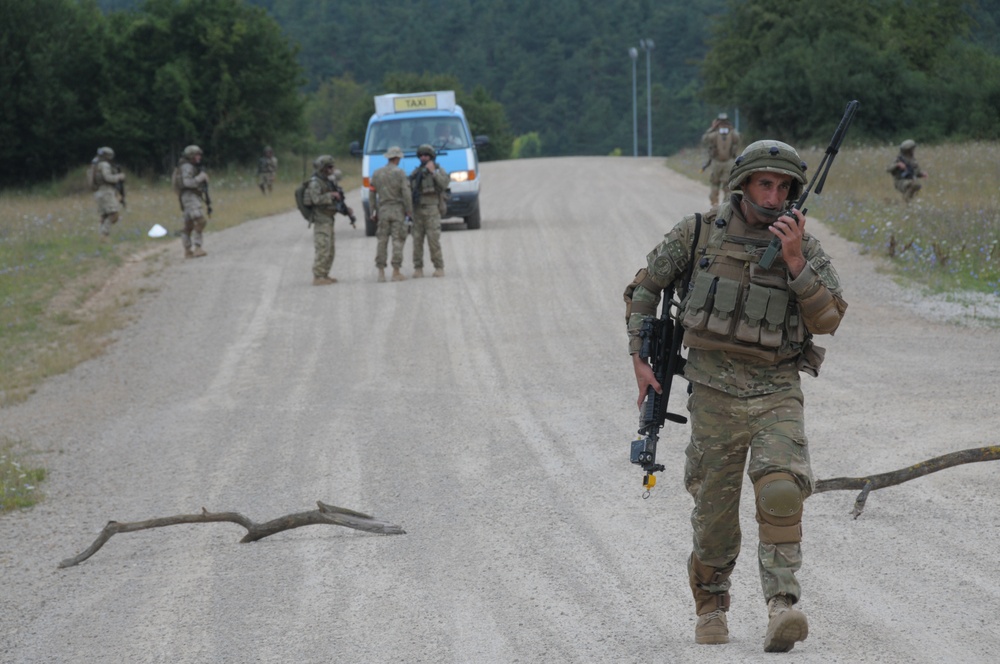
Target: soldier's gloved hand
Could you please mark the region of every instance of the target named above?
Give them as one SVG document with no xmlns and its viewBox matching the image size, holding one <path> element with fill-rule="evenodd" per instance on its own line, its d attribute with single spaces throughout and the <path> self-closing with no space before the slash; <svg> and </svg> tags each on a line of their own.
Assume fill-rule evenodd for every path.
<svg viewBox="0 0 1000 664">
<path fill-rule="evenodd" d="M 195 181 L 199 183 L 208 183 L 209 179 L 207 172 L 202 172 L 195 177 Z"/>
</svg>

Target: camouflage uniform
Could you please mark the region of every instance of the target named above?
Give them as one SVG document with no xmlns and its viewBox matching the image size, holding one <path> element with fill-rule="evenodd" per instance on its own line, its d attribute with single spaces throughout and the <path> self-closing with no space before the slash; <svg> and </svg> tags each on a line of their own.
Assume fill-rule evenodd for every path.
<svg viewBox="0 0 1000 664">
<path fill-rule="evenodd" d="M 94 172 L 94 185 L 97 187 L 94 194 L 99 214 L 101 218 L 99 231 L 101 236 L 105 238 L 109 237 L 112 225 L 116 223 L 119 217 L 121 207 L 119 195 L 116 185 L 125 181 L 125 174 L 117 167 L 110 162 L 114 159 L 114 152 L 107 147 L 98 149 L 97 161 L 93 164 Z"/>
<path fill-rule="evenodd" d="M 313 268 L 314 282 L 326 280 L 331 282 L 336 281 L 329 278 L 329 274 L 335 255 L 334 219 L 336 212 L 335 188 L 333 182 L 327 178 L 333 173 L 334 159 L 326 154 L 315 160 L 314 165 L 316 169 L 304 192 L 304 203 L 312 209 L 312 224 L 314 236 L 314 261 Z"/>
<path fill-rule="evenodd" d="M 270 147 L 266 147 L 263 155 L 258 161 L 258 166 L 257 170 L 259 182 L 259 187 L 263 193 L 267 194 L 272 191 L 277 169 L 278 161 Z"/>
<path fill-rule="evenodd" d="M 206 255 L 202 248 L 203 232 L 207 224 L 204 203 L 204 186 L 207 186 L 208 176 L 203 170 L 196 155 L 200 156 L 203 152 L 196 145 L 186 147 L 179 163 L 179 174 L 178 183 L 180 204 L 184 214 L 184 225 L 181 238 L 186 257 L 197 257 Z"/>
<path fill-rule="evenodd" d="M 693 498 L 693 550 L 687 567 L 698 616 L 729 610 L 729 578 L 741 549 L 739 506 L 744 465 L 755 490 L 759 529 L 757 555 L 764 598 L 787 597 L 793 604 L 802 594 L 795 576 L 801 565 L 801 502 L 812 493 L 814 484 L 805 429 L 799 371 L 817 375 L 824 351 L 812 343 L 812 334 L 834 333 L 846 308 L 836 272 L 817 239 L 805 232 L 801 243 L 807 266 L 794 279 L 780 256 L 769 270 L 757 265 L 773 235 L 764 227 L 747 225 L 740 208 L 742 194 L 737 194 L 702 217 L 697 249 L 692 251 L 698 216 L 685 217 L 647 257 L 647 265 L 626 292 L 630 354 L 638 353 L 641 343 L 638 333 L 645 318 L 655 313 L 662 289 L 685 273 L 694 255 L 691 283 L 680 314 L 688 356 L 682 375 L 692 384 L 688 405 L 692 427 L 684 471 L 684 485 Z M 763 502 L 775 487 L 792 492 L 789 513 L 769 513 Z"/>
<path fill-rule="evenodd" d="M 403 260 L 403 254 L 407 233 L 407 228 L 404 222 L 405 217 L 413 217 L 414 212 L 410 183 L 404 171 L 396 163 L 390 162 L 372 173 L 371 181 L 372 185 L 368 193 L 370 210 L 377 212 L 377 225 L 376 234 L 378 242 L 375 264 L 381 271 L 387 267 L 388 239 L 392 236 L 392 253 L 391 266 L 397 270 L 401 268 Z M 403 157 L 402 151 L 398 147 L 389 149 L 386 153 L 387 158 Z"/>
<path fill-rule="evenodd" d="M 423 264 L 424 238 L 426 237 L 432 263 L 438 273 L 443 274 L 444 263 L 440 240 L 442 223 L 441 206 L 442 196 L 448 188 L 450 181 L 448 173 L 435 162 L 435 169 L 432 174 L 422 165 L 414 169 L 409 176 L 411 186 L 415 189 L 419 186 L 420 197 L 415 209 L 413 231 L 414 244 L 413 251 L 413 268 L 422 272 Z M 422 145 L 418 150 L 418 156 L 422 152 L 429 155 L 432 161 L 437 154 L 430 145 Z"/>
<path fill-rule="evenodd" d="M 903 196 L 905 203 L 909 203 L 922 187 L 919 179 L 927 176 L 920 168 L 914 156 L 916 144 L 913 140 L 906 140 L 900 146 L 900 153 L 886 170 L 893 176 L 894 186 Z M 901 168 L 900 162 L 906 166 Z"/>
<path fill-rule="evenodd" d="M 741 153 L 741 136 L 728 121 L 728 115 L 722 112 L 712 127 L 702 135 L 702 145 L 706 149 L 711 168 L 709 176 L 711 189 L 710 194 L 710 203 L 713 207 L 718 204 L 720 189 L 722 193 L 722 201 L 728 200 L 729 195 L 728 178 L 736 157 Z"/>
</svg>

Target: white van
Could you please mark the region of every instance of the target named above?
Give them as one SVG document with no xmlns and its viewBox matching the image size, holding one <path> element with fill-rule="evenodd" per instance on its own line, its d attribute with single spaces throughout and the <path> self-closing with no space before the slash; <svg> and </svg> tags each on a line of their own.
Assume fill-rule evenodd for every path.
<svg viewBox="0 0 1000 664">
<path fill-rule="evenodd" d="M 399 146 L 405 154 L 399 165 L 408 174 L 420 164 L 415 152 L 422 143 L 432 145 L 437 153 L 436 160 L 450 175 L 450 198 L 444 219 L 460 217 L 468 229 L 480 229 L 481 219 L 479 202 L 480 176 L 477 148 L 488 145 L 489 139 L 485 136 L 472 137 L 464 111 L 455 102 L 454 91 L 436 91 L 419 93 L 379 95 L 374 98 L 375 110 L 368 123 L 363 150 L 356 141 L 351 144 L 351 155 L 362 157 L 363 197 L 366 235 L 375 236 L 375 224 L 372 220 L 367 197 L 373 172 L 387 163 L 384 154 L 391 146 Z"/>
</svg>

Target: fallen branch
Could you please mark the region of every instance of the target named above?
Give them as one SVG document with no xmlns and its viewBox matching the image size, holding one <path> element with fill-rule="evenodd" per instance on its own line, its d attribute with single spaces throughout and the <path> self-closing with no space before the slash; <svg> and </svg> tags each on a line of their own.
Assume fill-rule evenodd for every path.
<svg viewBox="0 0 1000 664">
<path fill-rule="evenodd" d="M 318 510 L 291 514 L 259 524 L 236 512 L 210 513 L 203 508 L 200 514 L 179 515 L 129 523 L 109 521 L 93 544 L 77 556 L 63 560 L 58 567 L 63 568 L 77 565 L 92 556 L 115 534 L 161 527 L 178 524 L 224 522 L 233 522 L 243 527 L 248 531 L 239 543 L 253 542 L 283 531 L 309 525 L 334 525 L 387 535 L 406 534 L 400 526 L 377 520 L 369 515 L 317 501 Z"/>
<path fill-rule="evenodd" d="M 989 446 L 958 451 L 924 461 L 902 469 L 871 476 L 856 478 L 837 478 L 817 481 L 814 489 L 814 493 L 836 490 L 861 490 L 851 513 L 855 519 L 859 517 L 864 508 L 868 495 L 871 491 L 898 484 L 947 468 L 965 463 L 987 461 L 1000 459 L 1000 446 Z"/>
</svg>

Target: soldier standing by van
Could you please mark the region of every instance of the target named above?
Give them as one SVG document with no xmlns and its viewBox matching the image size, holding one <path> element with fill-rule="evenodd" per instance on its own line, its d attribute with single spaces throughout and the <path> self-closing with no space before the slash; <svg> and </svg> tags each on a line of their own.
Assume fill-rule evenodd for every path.
<svg viewBox="0 0 1000 664">
<path fill-rule="evenodd" d="M 265 146 L 263 156 L 259 158 L 257 171 L 259 182 L 259 187 L 264 195 L 266 195 L 272 192 L 276 174 L 278 162 L 270 146 Z"/>
<path fill-rule="evenodd" d="M 928 178 L 928 174 L 921 169 L 915 158 L 915 152 L 916 142 L 910 138 L 902 142 L 899 147 L 899 154 L 887 170 L 892 176 L 894 181 L 894 186 L 903 196 L 904 203 L 908 204 L 922 187 L 919 178 Z"/>
<path fill-rule="evenodd" d="M 414 244 L 413 250 L 414 278 L 423 277 L 423 260 L 424 240 L 426 236 L 432 264 L 435 268 L 432 277 L 444 277 L 444 263 L 440 240 L 443 209 L 446 205 L 444 199 L 450 180 L 448 173 L 435 162 L 436 152 L 431 145 L 423 144 L 416 151 L 421 164 L 410 173 L 409 178 L 416 200 L 413 230 Z"/>
<path fill-rule="evenodd" d="M 100 147 L 90 167 L 90 179 L 100 218 L 99 230 L 102 241 L 108 241 L 110 234 L 111 228 L 119 218 L 125 175 L 113 162 L 115 154 L 111 147 Z"/>
<path fill-rule="evenodd" d="M 175 190 L 178 194 L 184 217 L 184 225 L 181 238 L 186 258 L 195 258 L 207 255 L 202 246 L 204 229 L 207 225 L 206 208 L 211 215 L 210 204 L 207 199 L 208 175 L 202 168 L 203 151 L 196 145 L 189 145 L 184 149 L 173 178 Z"/>
<path fill-rule="evenodd" d="M 693 259 L 692 287 L 682 306 L 683 344 L 690 349 L 682 375 L 691 383 L 690 410 L 691 436 L 686 452 L 685 486 L 693 498 L 693 550 L 687 565 L 696 611 L 695 643 L 727 644 L 730 577 L 741 549 L 739 505 L 744 467 L 754 487 L 758 532 L 757 560 L 769 619 L 764 645 L 766 652 L 786 652 L 809 634 L 806 615 L 795 607 L 802 594 L 796 575 L 801 566 L 802 507 L 813 488 L 799 371 L 817 375 L 825 351 L 812 343 L 813 334 L 834 334 L 846 310 L 836 271 L 816 238 L 805 232 L 806 218 L 799 210 L 786 211 L 806 183 L 805 165 L 793 147 L 775 140 L 753 142 L 739 157 L 727 185 L 737 193 L 706 214 L 685 217 L 647 257 L 647 263 L 626 290 L 629 347 L 641 403 L 649 387 L 662 390 L 649 365 L 639 353 L 642 342 L 639 332 L 646 317 L 654 316 L 663 289 L 684 275 Z M 775 236 L 781 240 L 781 255 L 769 270 L 758 265 L 765 248 Z"/>
<path fill-rule="evenodd" d="M 707 151 L 708 160 L 702 170 L 711 166 L 710 177 L 710 203 L 713 207 L 718 204 L 720 188 L 722 192 L 722 202 L 727 201 L 730 191 L 728 184 L 729 174 L 733 166 L 734 160 L 740 153 L 742 138 L 729 121 L 727 113 L 720 113 L 716 119 L 702 137 L 702 144 Z"/>
<path fill-rule="evenodd" d="M 328 275 L 335 257 L 334 221 L 337 203 L 341 198 L 332 179 L 336 163 L 331 155 L 320 155 L 314 162 L 314 173 L 304 191 L 304 204 L 312 210 L 311 219 L 314 236 L 314 244 L 313 285 L 317 286 L 334 284 L 338 281 Z"/>
<path fill-rule="evenodd" d="M 388 163 L 374 172 L 371 179 L 372 185 L 368 193 L 370 210 L 377 223 L 376 234 L 378 242 L 375 261 L 378 272 L 378 282 L 386 282 L 385 271 L 387 260 L 388 238 L 392 236 L 392 281 L 401 281 L 405 279 L 401 272 L 403 254 L 407 233 L 406 220 L 411 220 L 414 212 L 410 183 L 405 173 L 399 166 L 403 153 L 399 146 L 391 146 L 384 155 Z"/>
</svg>

